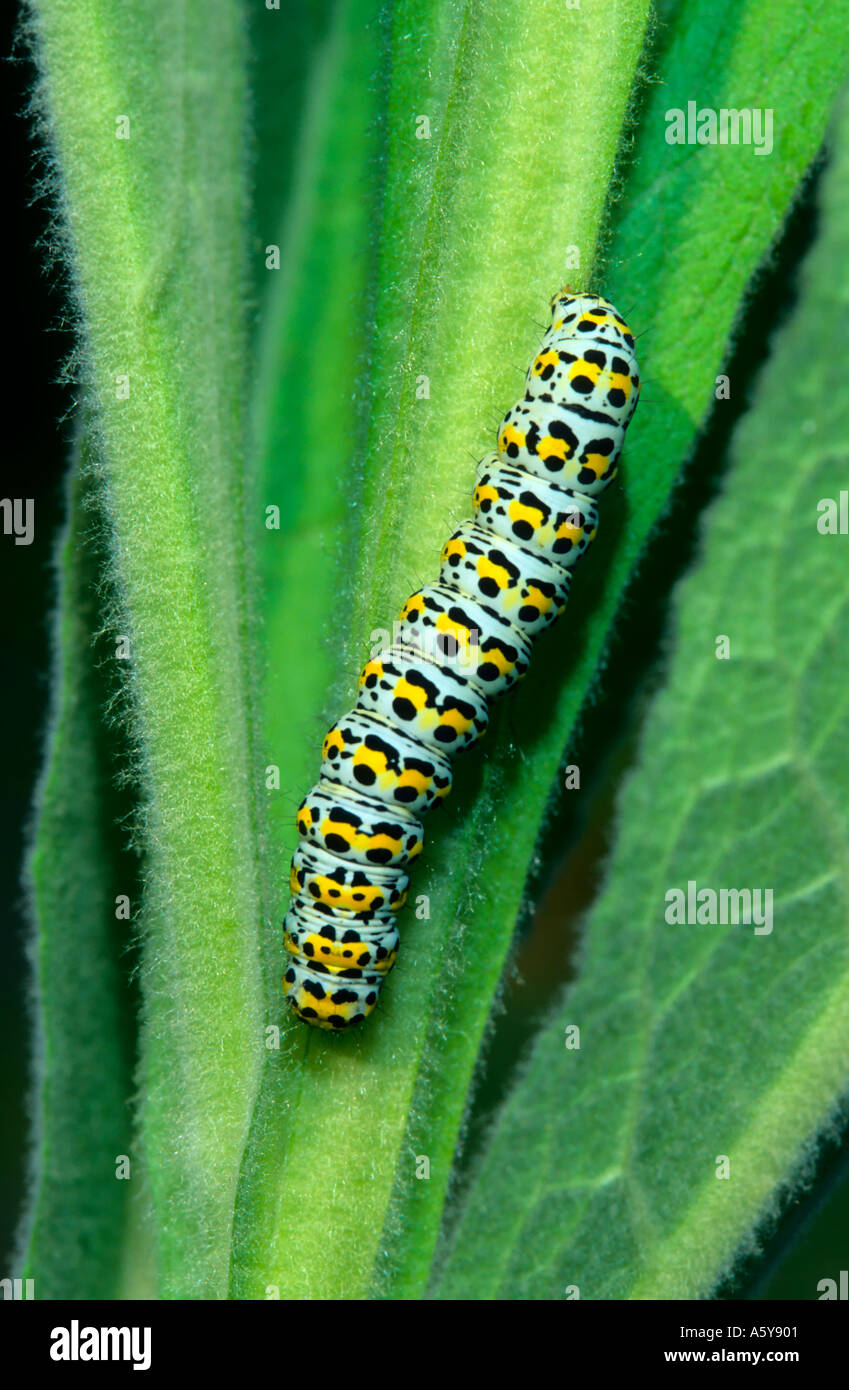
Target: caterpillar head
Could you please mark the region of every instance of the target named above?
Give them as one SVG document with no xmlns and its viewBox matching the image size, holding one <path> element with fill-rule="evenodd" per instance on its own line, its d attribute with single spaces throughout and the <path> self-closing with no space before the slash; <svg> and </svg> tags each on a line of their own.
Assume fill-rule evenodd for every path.
<svg viewBox="0 0 849 1390">
<path fill-rule="evenodd" d="M 564 288 L 551 299 L 552 322 L 546 338 L 555 332 L 562 337 L 592 339 L 617 345 L 633 354 L 634 339 L 627 323 L 611 301 L 601 296 L 587 293 L 575 294 Z"/>
</svg>

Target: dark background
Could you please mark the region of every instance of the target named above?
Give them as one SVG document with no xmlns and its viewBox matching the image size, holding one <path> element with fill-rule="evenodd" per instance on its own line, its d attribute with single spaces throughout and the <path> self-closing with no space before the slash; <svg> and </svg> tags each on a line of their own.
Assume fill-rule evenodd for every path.
<svg viewBox="0 0 849 1390">
<path fill-rule="evenodd" d="M 12 58 L 16 7 L 3 3 L 0 49 L 4 62 L 2 147 L 7 154 L 5 236 L 6 358 L 4 374 L 6 445 L 1 490 L 3 496 L 35 499 L 35 539 L 31 546 L 16 546 L 13 537 L 0 535 L 2 775 L 0 782 L 0 846 L 3 899 L 0 962 L 0 1277 L 10 1274 L 9 1255 L 24 1189 L 28 1142 L 29 1042 L 29 973 L 26 960 L 27 906 L 21 873 L 34 785 L 42 763 L 49 684 L 49 625 L 53 594 L 52 556 L 63 513 L 63 476 L 69 455 L 74 413 L 74 391 L 61 377 L 72 346 L 58 273 L 45 271 L 46 209 L 34 197 L 32 145 L 24 113 L 32 72 L 22 57 Z M 580 919 L 597 888 L 600 864 L 608 849 L 617 787 L 632 762 L 643 715 L 654 684 L 662 677 L 662 650 L 669 591 L 692 557 L 697 516 L 721 477 L 720 461 L 735 417 L 726 404 L 721 420 L 709 425 L 671 511 L 628 595 L 628 619 L 618 625 L 597 702 L 586 714 L 569 760 L 599 768 L 578 815 L 568 797 L 547 826 L 532 908 L 525 914 L 523 942 L 480 1073 L 484 1078 L 470 1126 L 464 1161 L 473 1157 L 491 1111 L 506 1087 L 539 1019 L 565 980 L 557 974 L 565 921 L 575 943 Z M 836 1137 L 823 1146 L 809 1186 L 764 1233 L 762 1253 L 747 1260 L 719 1292 L 719 1298 L 813 1298 L 818 1280 L 849 1266 L 849 1161 Z M 777 322 L 793 303 L 792 270 L 815 231 L 816 170 L 749 307 L 741 348 L 729 367 L 735 382 L 735 413 L 745 408 L 746 398 L 736 383 L 751 380 Z"/>
</svg>

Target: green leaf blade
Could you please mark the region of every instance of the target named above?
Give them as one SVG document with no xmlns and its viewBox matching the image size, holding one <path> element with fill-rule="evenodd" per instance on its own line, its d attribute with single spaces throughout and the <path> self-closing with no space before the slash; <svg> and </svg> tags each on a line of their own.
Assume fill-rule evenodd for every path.
<svg viewBox="0 0 849 1390">
<path fill-rule="evenodd" d="M 102 500 L 111 533 L 116 663 L 127 658 L 131 742 L 142 795 L 146 861 L 143 1059 L 145 1155 L 157 1217 L 161 1288 L 170 1295 L 221 1296 L 226 1288 L 234 1188 L 263 1055 L 264 989 L 258 941 L 260 924 L 244 537 L 245 193 L 246 150 L 243 29 L 240 8 L 226 0 L 203 6 L 188 0 L 154 16 L 127 0 L 91 0 L 75 9 L 41 0 L 31 9 L 31 33 L 41 75 L 38 97 L 44 135 L 60 172 L 53 181 L 82 329 L 84 369 L 93 409 Z"/>
<path fill-rule="evenodd" d="M 53 711 L 41 783 L 36 796 L 36 827 L 26 869 L 35 933 L 31 949 L 36 998 L 37 1056 L 32 1194 L 25 1220 L 25 1276 L 33 1279 L 36 1298 L 110 1298 L 119 1279 L 131 1184 L 117 1177 L 118 1163 L 132 1153 L 131 1110 L 133 1056 L 132 997 L 126 981 L 127 921 L 116 920 L 118 894 L 130 896 L 137 877 L 122 851 L 113 818 L 120 808 L 112 787 L 114 746 L 101 717 L 107 694 L 97 669 L 92 639 L 97 623 L 95 594 L 101 571 L 92 542 L 91 490 L 81 475 L 81 457 L 76 457 L 68 493 L 68 519 L 57 550 L 58 603 L 54 621 Z"/>
<path fill-rule="evenodd" d="M 590 51 L 599 60 L 592 95 L 599 98 L 591 140 L 581 154 L 573 142 L 575 231 L 590 258 L 642 38 L 646 7 L 636 3 L 620 4 L 594 34 L 560 29 L 563 7 L 543 1 L 521 16 L 488 6 L 458 7 L 404 6 L 395 28 L 388 110 L 398 118 L 390 136 L 377 265 L 374 354 L 370 368 L 372 409 L 360 510 L 364 513 L 351 619 L 340 625 L 335 668 L 344 709 L 370 628 L 390 621 L 408 591 L 424 580 L 421 556 L 432 571 L 452 520 L 444 502 L 456 497 L 456 520 L 469 510 L 472 464 L 461 487 L 457 482 L 457 437 L 474 446 L 481 400 L 509 399 L 511 363 L 498 353 L 496 374 L 487 372 L 488 348 L 500 340 L 524 358 L 537 332 L 494 288 L 491 264 L 521 265 L 520 284 L 530 288 L 528 304 L 539 303 L 564 278 L 564 230 L 549 225 L 537 230 L 533 258 L 527 262 L 517 224 L 493 222 L 498 189 L 513 187 L 521 170 L 530 188 L 549 189 L 577 108 L 573 86 L 562 73 L 584 71 Z M 270 1283 L 287 1296 L 363 1297 L 370 1289 L 398 1161 L 409 1191 L 416 1152 L 404 1137 L 443 947 L 435 916 L 426 933 L 405 941 L 406 977 L 394 976 L 379 1018 L 357 1039 L 294 1036 L 290 1056 L 303 1056 L 303 1081 L 285 1121 L 270 1128 L 272 1105 L 260 1106 L 252 1147 L 258 1154 L 286 1147 L 279 1174 L 256 1178 L 257 1219 L 245 1227 L 245 1241 L 258 1268 L 241 1276 L 238 1288 L 257 1294 Z M 468 1077 L 453 1095 L 446 1132 L 434 1136 L 440 1150 L 415 1275 L 425 1278 Z M 545 98 L 553 129 L 533 153 L 510 109 L 524 110 Z M 419 365 L 434 381 L 434 396 L 419 419 L 413 393 Z M 437 148 L 415 138 L 415 116 L 430 114 Z M 505 74 L 501 55 L 522 39 L 524 61 Z M 420 891 L 430 892 L 447 859 L 437 853 Z M 413 16 L 427 41 L 422 48 L 408 42 Z M 332 485 L 337 492 L 348 476 L 338 458 Z M 476 1042 L 485 1021 L 486 1002 L 468 1036 Z M 303 790 L 316 775 L 318 737 Z M 469 225 L 480 230 L 479 244 L 470 250 Z M 497 112 L 490 101 L 497 81 L 501 86 Z"/>
<path fill-rule="evenodd" d="M 839 345 L 849 341 L 849 287 L 842 250 L 848 217 L 846 105 L 833 168 L 826 177 L 823 235 L 805 268 L 800 308 L 777 338 L 750 411 L 734 438 L 731 480 L 710 514 L 702 560 L 682 584 L 677 601 L 677 642 L 668 684 L 648 717 L 640 765 L 622 794 L 619 839 L 606 889 L 590 921 L 581 978 L 535 1046 L 529 1065 L 501 1114 L 463 1205 L 436 1295 L 556 1299 L 577 1284 L 582 1298 L 698 1298 L 708 1294 L 796 1176 L 849 1084 L 846 1062 L 849 1009 L 845 803 L 842 799 L 849 730 L 839 668 L 824 661 L 845 644 L 849 604 L 839 538 L 818 534 L 818 502 L 836 493 L 840 475 L 831 447 L 849 423 Z M 773 930 L 740 925 L 675 925 L 665 920 L 668 891 L 693 882 L 704 888 L 758 886 L 774 892 Z M 731 662 L 716 660 L 718 634 L 731 637 Z M 581 1050 L 567 1051 L 565 1028 L 580 1025 Z M 727 1180 L 716 1173 L 723 1155 L 731 1162 Z M 496 1224 L 510 1193 L 511 1217 Z M 809 696 L 823 725 L 806 715 Z"/>
<path fill-rule="evenodd" d="M 779 37 L 766 4 L 739 27 L 729 6 L 725 20 L 707 46 L 704 35 L 717 26 L 714 6 L 675 8 L 639 117 L 632 167 L 613 210 L 612 235 L 603 255 L 612 270 L 603 288 L 626 311 L 638 333 L 645 397 L 628 432 L 620 491 L 605 495 L 598 540 L 578 575 L 561 629 L 543 639 L 524 687 L 499 711 L 489 732 L 482 775 L 469 778 L 476 801 L 470 816 L 466 783 L 461 779 L 449 817 L 466 815 L 456 831 L 431 833 L 417 883 L 430 894 L 434 920 L 456 924 L 442 965 L 447 1009 L 437 996 L 427 1048 L 430 1062 L 412 1106 L 409 1144 L 416 1152 L 442 1153 L 455 1143 L 461 1117 L 450 1100 L 467 1094 L 479 1045 L 506 958 L 547 798 L 558 795 L 555 775 L 584 700 L 588 697 L 621 594 L 654 522 L 664 509 L 672 483 L 713 394 L 715 374 L 722 369 L 719 345 L 727 343 L 749 278 L 775 235 L 799 180 L 817 150 L 841 75 L 843 16 L 836 13 L 825 24 L 810 25 L 810 14 L 784 14 Z M 668 192 L 664 113 L 674 93 L 699 91 L 704 105 L 724 100 L 726 69 L 761 84 L 763 33 L 772 44 L 794 44 L 795 66 L 772 73 L 769 87 L 790 136 L 785 161 L 758 158 L 749 150 L 700 150 L 698 170 L 692 146 L 677 152 L 679 163 L 689 159 L 692 176 L 686 197 L 695 222 L 709 224 L 714 248 L 727 234 L 735 258 L 716 284 L 713 253 L 702 238 L 680 236 L 684 188 Z M 386 1259 L 386 1290 L 423 1289 L 424 1260 L 411 1287 L 392 1270 L 397 1261 L 420 1257 L 421 1203 L 437 1214 L 442 1195 L 433 1183 L 414 1183 L 399 1173 L 394 1239 Z M 711 167 L 710 156 L 736 156 L 747 168 Z M 816 106 L 798 72 L 817 73 Z"/>
</svg>

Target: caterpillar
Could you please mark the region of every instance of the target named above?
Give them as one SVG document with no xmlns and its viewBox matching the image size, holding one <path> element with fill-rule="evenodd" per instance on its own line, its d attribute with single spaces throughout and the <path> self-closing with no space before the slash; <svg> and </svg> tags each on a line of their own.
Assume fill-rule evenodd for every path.
<svg viewBox="0 0 849 1390">
<path fill-rule="evenodd" d="M 632 333 L 609 300 L 563 290 L 551 298 L 552 321 L 527 373 L 523 398 L 508 410 L 497 431 L 497 449 L 478 464 L 473 500 L 474 518 L 455 529 L 442 550 L 439 578 L 410 596 L 400 613 L 390 648 L 368 661 L 360 675 L 356 707 L 336 722 L 324 738 L 319 779 L 297 809 L 298 844 L 290 867 L 291 902 L 283 926 L 288 962 L 282 987 L 298 1018 L 324 1030 L 345 1031 L 371 1014 L 399 949 L 397 918 L 407 896 L 410 867 L 423 848 L 422 817 L 451 790 L 451 758 L 485 733 L 489 699 L 510 689 L 527 671 L 532 641 L 564 611 L 574 566 L 597 532 L 596 498 L 614 478 L 624 434 L 637 404 L 640 386 Z"/>
</svg>

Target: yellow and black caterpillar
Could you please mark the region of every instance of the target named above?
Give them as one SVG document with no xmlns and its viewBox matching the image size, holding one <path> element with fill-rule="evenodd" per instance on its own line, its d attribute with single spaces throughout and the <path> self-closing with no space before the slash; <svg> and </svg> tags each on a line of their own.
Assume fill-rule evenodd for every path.
<svg viewBox="0 0 849 1390">
<path fill-rule="evenodd" d="M 564 610 L 573 567 L 597 532 L 596 498 L 614 478 L 624 434 L 638 401 L 639 383 L 633 337 L 620 313 L 605 299 L 561 291 L 551 302 L 552 322 L 528 371 L 523 398 L 507 412 L 498 430 L 497 451 L 480 461 L 473 499 L 474 519 L 460 526 L 443 547 L 439 580 L 413 594 L 402 610 L 392 646 L 362 669 L 356 707 L 333 726 L 323 742 L 320 778 L 297 809 L 298 844 L 290 869 L 291 903 L 283 928 L 289 959 L 283 987 L 299 1019 L 334 1032 L 352 1027 L 370 1014 L 398 951 L 397 915 L 407 896 L 409 865 L 423 848 L 422 815 L 451 788 L 451 757 L 485 732 L 488 699 L 509 689 L 527 670 L 532 642 Z"/>
</svg>

